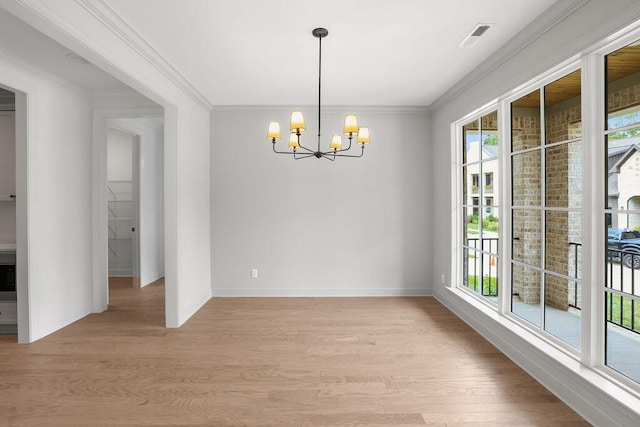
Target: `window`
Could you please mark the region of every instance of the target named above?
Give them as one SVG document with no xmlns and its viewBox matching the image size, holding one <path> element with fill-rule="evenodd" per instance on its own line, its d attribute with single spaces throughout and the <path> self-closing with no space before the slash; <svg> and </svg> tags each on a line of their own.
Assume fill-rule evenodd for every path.
<svg viewBox="0 0 640 427">
<path fill-rule="evenodd" d="M 498 289 L 498 225 L 497 206 L 498 194 L 493 188 L 493 180 L 498 172 L 498 140 L 497 136 L 498 122 L 497 110 L 463 125 L 462 129 L 463 157 L 462 178 L 464 198 L 463 216 L 462 220 L 464 224 L 463 231 L 463 286 L 493 302 L 497 301 Z M 479 185 L 480 176 L 484 176 L 484 186 Z M 488 193 L 492 193 L 492 197 L 484 197 Z M 468 182 L 471 186 L 469 192 L 467 188 Z"/>
<path fill-rule="evenodd" d="M 456 210 L 455 235 L 463 237 L 454 260 L 457 277 L 455 284 L 477 298 L 492 302 L 499 316 L 512 320 L 565 352 L 578 357 L 584 366 L 637 393 L 640 387 L 640 39 L 633 43 L 617 42 L 581 57 L 579 69 L 577 62 L 537 79 L 520 92 L 497 101 L 495 108 L 503 114 L 499 124 L 496 112 L 479 111 L 456 123 L 456 143 L 459 179 L 456 183 L 460 204 Z M 588 126 L 590 139 L 583 142 L 583 119 Z M 584 89 L 582 70 L 587 67 L 589 71 Z M 583 243 L 601 242 L 589 248 L 583 252 Z M 587 109 L 583 111 L 583 92 L 588 95 Z M 604 82 L 594 80 L 604 70 Z"/>
<path fill-rule="evenodd" d="M 472 216 L 476 216 L 477 217 L 478 215 L 479 198 L 477 197 L 473 197 L 472 199 L 473 207 L 473 211 Z M 471 221 L 475 220 L 473 218 L 472 217 Z M 477 218 L 475 219 L 476 223 L 477 223 Z"/>
<path fill-rule="evenodd" d="M 493 210 L 493 198 L 491 197 L 486 197 L 485 200 L 485 212 L 488 214 L 492 214 Z"/>
<path fill-rule="evenodd" d="M 511 222 L 511 311 L 534 326 L 549 333 L 575 348 L 580 348 L 581 252 L 582 147 L 581 132 L 581 71 L 577 70 L 518 99 L 511 103 Z"/>
<path fill-rule="evenodd" d="M 485 189 L 487 190 L 491 190 L 493 187 L 493 173 L 491 172 L 487 173 L 485 173 Z"/>
<path fill-rule="evenodd" d="M 607 244 L 605 261 L 605 282 L 603 287 L 605 306 L 605 365 L 640 383 L 640 364 L 637 359 L 640 352 L 640 238 L 640 149 L 640 74 L 639 43 L 633 43 L 607 55 L 605 59 L 606 68 L 606 111 L 604 136 L 606 169 L 604 178 L 606 194 L 604 215 L 607 219 Z"/>
</svg>

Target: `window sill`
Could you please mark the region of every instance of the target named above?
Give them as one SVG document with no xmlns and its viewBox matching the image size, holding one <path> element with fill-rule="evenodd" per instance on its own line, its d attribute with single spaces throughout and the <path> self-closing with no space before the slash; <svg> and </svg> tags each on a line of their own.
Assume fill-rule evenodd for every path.
<svg viewBox="0 0 640 427">
<path fill-rule="evenodd" d="M 583 365 L 577 360 L 554 345 L 511 319 L 498 313 L 494 308 L 457 288 L 440 286 L 433 290 L 437 299 L 511 359 L 591 423 L 595 425 L 635 425 L 640 416 L 640 395 L 632 392 L 615 383 L 615 380 L 605 377 L 603 372 Z"/>
</svg>

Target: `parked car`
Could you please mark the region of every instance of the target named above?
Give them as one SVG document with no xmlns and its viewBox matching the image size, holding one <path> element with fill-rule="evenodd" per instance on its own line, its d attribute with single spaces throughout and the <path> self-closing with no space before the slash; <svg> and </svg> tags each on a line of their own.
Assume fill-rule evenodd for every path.
<svg viewBox="0 0 640 427">
<path fill-rule="evenodd" d="M 612 260 L 620 261 L 629 268 L 640 269 L 640 232 L 636 230 L 621 229 L 615 228 L 609 228 L 608 231 L 608 244 L 607 244 L 609 256 Z"/>
</svg>

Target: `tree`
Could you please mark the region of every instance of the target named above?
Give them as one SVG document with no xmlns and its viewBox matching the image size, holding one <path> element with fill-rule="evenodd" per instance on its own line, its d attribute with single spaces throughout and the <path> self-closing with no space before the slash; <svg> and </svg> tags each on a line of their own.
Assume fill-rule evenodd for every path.
<svg viewBox="0 0 640 427">
<path fill-rule="evenodd" d="M 498 144 L 498 138 L 496 134 L 490 134 L 486 136 L 486 137 L 483 141 L 483 145 L 497 146 Z"/>
<path fill-rule="evenodd" d="M 609 119 L 609 128 L 613 129 L 630 125 L 638 123 L 640 125 L 640 110 L 635 112 L 628 113 L 620 116 Z M 609 140 L 619 140 L 636 137 L 640 136 L 640 128 L 639 127 L 616 132 L 609 135 Z"/>
</svg>

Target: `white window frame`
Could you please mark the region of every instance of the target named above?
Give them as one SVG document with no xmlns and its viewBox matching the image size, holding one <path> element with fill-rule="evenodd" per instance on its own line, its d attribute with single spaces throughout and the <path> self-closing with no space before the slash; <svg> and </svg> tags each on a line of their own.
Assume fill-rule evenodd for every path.
<svg viewBox="0 0 640 427">
<path fill-rule="evenodd" d="M 463 200 L 463 190 L 461 192 L 463 167 L 463 140 L 462 135 L 465 125 L 476 120 L 480 121 L 486 115 L 497 112 L 499 149 L 497 158 L 498 162 L 498 175 L 502 177 L 502 141 L 500 131 L 502 120 L 500 109 L 497 101 L 494 101 L 453 123 L 451 127 L 453 144 L 452 149 L 452 157 L 455 161 L 455 166 L 452 170 L 452 184 L 454 199 L 452 226 L 452 235 L 455 239 L 452 245 L 453 257 L 451 265 L 451 282 L 449 286 L 459 289 L 479 301 L 495 310 L 497 305 L 487 298 L 482 296 L 462 285 L 462 271 L 464 251 L 463 236 L 463 208 L 465 204 Z M 503 260 L 502 249 L 503 244 L 500 239 L 498 250 L 499 258 Z M 498 279 L 498 306 L 500 301 L 501 289 L 501 280 Z M 482 178 L 478 172 L 478 188 L 485 185 Z M 502 221 L 502 203 L 497 207 Z M 479 211 L 483 209 L 483 204 L 479 203 L 477 207 Z M 501 221 L 500 229 L 504 228 Z M 504 263 L 500 261 L 501 269 Z"/>
<path fill-rule="evenodd" d="M 500 315 L 521 326 L 617 386 L 640 399 L 640 384 L 630 379 L 604 364 L 605 319 L 604 300 L 605 267 L 603 261 L 606 241 L 605 228 L 604 149 L 604 119 L 606 112 L 605 102 L 604 59 L 606 55 L 640 39 L 640 21 L 626 29 L 620 31 L 526 83 L 453 122 L 451 126 L 451 154 L 454 166 L 451 171 L 452 199 L 452 257 L 449 287 L 462 291 L 466 295 L 494 310 Z M 533 327 L 511 312 L 511 248 L 509 244 L 511 237 L 511 179 L 511 166 L 510 103 L 532 91 L 544 86 L 580 68 L 582 75 L 582 133 L 583 155 L 582 234 L 582 278 L 581 347 L 579 351 L 541 328 Z M 463 248 L 462 195 L 462 136 L 463 126 L 495 110 L 498 114 L 499 167 L 500 182 L 494 182 L 494 190 L 499 186 L 500 202 L 498 209 L 500 216 L 500 264 L 497 306 L 462 285 Z"/>
<path fill-rule="evenodd" d="M 604 179 L 606 172 L 604 159 L 606 155 L 604 143 L 604 136 L 613 131 L 606 131 L 603 126 L 607 112 L 605 93 L 605 58 L 608 54 L 640 40 L 640 22 L 637 22 L 632 30 L 624 30 L 612 36 L 592 48 L 586 59 L 593 72 L 587 82 L 593 95 L 590 100 L 590 133 L 595 147 L 591 152 L 592 189 L 591 194 L 591 247 L 593 251 L 594 260 L 598 258 L 603 259 L 606 242 L 605 227 L 606 197 Z M 603 262 L 591 262 L 591 316 L 590 323 L 594 333 L 589 337 L 591 353 L 589 357 L 585 357 L 585 363 L 599 373 L 633 394 L 640 398 L 640 383 L 634 381 L 605 364 L 605 336 L 606 332 L 605 303 L 605 267 Z M 640 127 L 639 122 L 636 127 Z"/>
<path fill-rule="evenodd" d="M 509 177 L 511 177 L 512 160 L 511 147 L 511 103 L 534 91 L 543 89 L 547 85 L 579 69 L 583 74 L 582 61 L 575 59 L 565 62 L 528 83 L 504 98 L 500 100 L 506 119 L 504 130 L 507 138 L 502 156 L 505 162 L 505 170 L 509 171 Z M 577 349 L 557 337 L 546 331 L 543 322 L 539 326 L 533 325 L 511 311 L 511 297 L 501 305 L 503 315 L 540 336 L 553 345 L 559 348 L 575 359 L 579 359 L 582 351 L 584 325 L 581 311 L 581 349 Z M 511 202 L 511 179 L 505 179 L 508 190 L 504 205 L 506 218 L 509 224 L 504 226 L 505 242 L 511 242 L 512 237 Z M 507 295 L 511 296 L 511 262 L 512 258 L 511 245 L 508 245 L 508 258 L 505 258 L 505 277 L 510 280 L 498 280 L 504 283 L 506 289 L 500 290 Z M 540 289 L 541 301 L 544 301 L 545 290 L 544 283 L 544 277 L 547 271 L 544 264 L 545 254 L 544 238 L 542 242 L 541 265 L 540 269 L 541 275 L 541 285 Z M 544 160 L 541 164 L 541 204 L 540 211 L 543 216 L 548 210 L 545 204 Z M 545 118 L 541 116 L 541 146 L 530 150 L 543 150 L 546 146 L 544 138 Z M 586 188 L 585 181 L 588 177 L 588 167 L 585 166 L 583 157 L 583 189 Z M 584 236 L 585 227 L 584 200 L 582 200 L 582 236 Z M 586 150 L 586 143 L 583 132 L 582 142 L 583 146 L 583 154 Z M 544 97 L 541 92 L 541 111 L 543 111 Z M 541 229 L 541 235 L 545 236 L 544 220 Z M 544 317 L 544 307 L 541 307 L 541 317 Z M 582 273 L 581 286 L 585 279 Z M 582 108 L 584 125 L 584 104 Z M 584 84 L 581 91 L 584 97 Z M 582 255 L 584 261 L 584 249 Z"/>
</svg>

